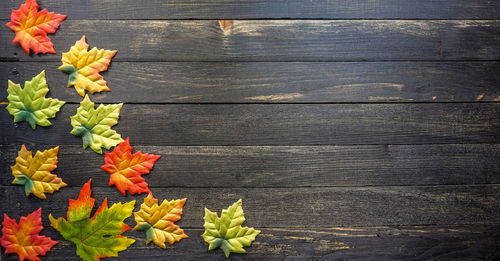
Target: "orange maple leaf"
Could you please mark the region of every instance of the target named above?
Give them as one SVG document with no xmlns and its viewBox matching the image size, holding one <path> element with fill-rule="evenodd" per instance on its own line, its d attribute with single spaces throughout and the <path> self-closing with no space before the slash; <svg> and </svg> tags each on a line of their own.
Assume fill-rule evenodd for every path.
<svg viewBox="0 0 500 261">
<path fill-rule="evenodd" d="M 140 150 L 133 154 L 132 153 L 132 148 L 129 143 L 129 137 L 124 142 L 120 143 L 111 153 L 105 153 L 105 165 L 101 166 L 101 168 L 111 174 L 109 184 L 109 186 L 115 185 L 120 192 L 125 196 L 127 190 L 132 194 L 149 193 L 150 191 L 147 184 L 141 175 L 149 173 L 155 163 L 161 156 L 150 154 L 143 154 Z"/>
<path fill-rule="evenodd" d="M 25 258 L 34 261 L 40 261 L 39 255 L 43 255 L 51 249 L 51 247 L 59 242 L 53 240 L 49 237 L 38 235 L 44 229 L 41 220 L 41 208 L 38 209 L 26 217 L 21 217 L 19 224 L 14 219 L 10 219 L 5 213 L 4 218 L 2 231 L 3 235 L 0 239 L 2 246 L 6 248 L 6 253 L 17 253 L 21 261 L 25 259 Z"/>
<path fill-rule="evenodd" d="M 158 199 L 154 198 L 150 192 L 149 195 L 144 199 L 144 203 L 140 207 L 139 211 L 133 213 L 137 224 L 134 229 L 146 232 L 146 244 L 148 244 L 152 241 L 162 248 L 166 248 L 165 242 L 172 244 L 185 238 L 189 238 L 179 226 L 174 223 L 180 220 L 183 211 L 183 207 L 186 201 L 186 198 L 182 199 L 169 201 L 165 200 L 158 206 Z"/>
<path fill-rule="evenodd" d="M 38 13 L 39 6 L 35 0 L 26 0 L 26 3 L 21 5 L 18 10 L 12 10 L 10 23 L 5 24 L 16 33 L 13 44 L 19 42 L 22 48 L 30 55 L 30 48 L 36 53 L 56 53 L 53 47 L 53 44 L 47 34 L 50 33 L 55 33 L 61 23 L 66 17 L 66 15 L 50 12 L 44 9 Z"/>
</svg>

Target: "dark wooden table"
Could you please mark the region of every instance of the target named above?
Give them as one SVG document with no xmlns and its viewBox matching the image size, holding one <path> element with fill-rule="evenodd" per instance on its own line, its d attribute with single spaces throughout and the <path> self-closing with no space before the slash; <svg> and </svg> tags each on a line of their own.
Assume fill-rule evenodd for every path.
<svg viewBox="0 0 500 261">
<path fill-rule="evenodd" d="M 132 147 L 162 156 L 146 179 L 155 195 L 161 199 L 188 198 L 180 224 L 191 238 L 161 249 L 153 244 L 146 246 L 144 233 L 132 231 L 125 233 L 138 241 L 115 260 L 225 260 L 221 250 L 209 252 L 201 237 L 204 207 L 219 211 L 242 197 L 248 225 L 263 230 L 246 255 L 232 254 L 231 260 L 350 260 L 422 259 L 494 260 L 500 257 L 500 19 L 500 2 L 488 0 L 313 0 L 223 0 L 148 0 L 39 0 L 40 7 L 68 15 L 56 34 L 50 36 L 55 45 L 56 55 L 26 55 L 19 46 L 10 44 L 15 34 L 5 26 L 0 26 L 0 137 L 0 212 L 16 218 L 43 207 L 44 234 L 60 242 L 44 260 L 76 260 L 75 247 L 49 226 L 48 215 L 65 216 L 67 198 L 76 198 L 84 182 L 91 178 L 98 205 L 107 196 L 111 203 L 136 199 L 141 203 L 144 195 L 123 197 L 116 188 L 107 186 L 109 175 L 98 167 L 104 164 L 103 156 L 81 148 L 81 139 L 70 134 L 69 116 L 74 115 L 81 98 L 73 88 L 66 88 L 67 75 L 57 70 L 62 53 L 85 34 L 90 46 L 118 50 L 109 71 L 103 74 L 112 92 L 90 95 L 96 103 L 125 103 L 116 129 L 124 137 L 130 136 Z M 39 126 L 35 132 L 25 123 L 15 124 L 5 108 L 7 80 L 22 83 L 42 71 L 46 70 L 51 96 L 68 102 L 47 129 Z M 70 185 L 43 200 L 24 196 L 23 186 L 13 186 L 10 170 L 21 144 L 40 150 L 60 145 L 58 175 Z M 8 22 L 11 8 L 17 9 L 22 1 L 4 0 L 0 3 L 2 23 Z M 5 255 L 2 248 L 2 260 L 16 260 L 16 255 Z"/>
</svg>

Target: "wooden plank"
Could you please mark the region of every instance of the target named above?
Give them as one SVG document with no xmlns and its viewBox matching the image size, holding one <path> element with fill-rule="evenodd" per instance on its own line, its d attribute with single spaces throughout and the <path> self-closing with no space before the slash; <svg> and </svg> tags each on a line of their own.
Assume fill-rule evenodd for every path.
<svg viewBox="0 0 500 261">
<path fill-rule="evenodd" d="M 348 102 L 360 102 L 415 101 L 420 102 L 461 101 L 500 101 L 500 78 L 496 76 L 500 68 L 499 62 L 348 62 L 333 63 L 329 62 L 228 62 L 113 62 L 108 72 L 103 73 L 112 91 L 95 95 L 101 102 L 112 103 L 122 102 L 145 103 L 284 103 L 297 102 L 301 103 Z M 0 62 L 0 82 L 11 80 L 17 83 L 24 83 L 45 68 L 51 96 L 73 103 L 78 103 L 82 100 L 73 88 L 65 88 L 68 76 L 57 69 L 61 62 Z M 6 101 L 7 91 L 3 87 L 0 91 L 0 101 Z"/>
<path fill-rule="evenodd" d="M 231 19 L 254 18 L 331 18 L 335 19 L 344 18 L 361 18 L 378 19 L 382 18 L 401 19 L 473 19 L 479 18 L 486 19 L 499 19 L 500 5 L 497 1 L 479 0 L 472 1 L 466 0 L 422 0 L 418 1 L 406 0 L 370 0 L 348 1 L 322 0 L 309 1 L 297 0 L 244 0 L 205 1 L 195 0 L 148 0 L 147 4 L 134 0 L 91 0 L 85 1 L 57 0 L 39 0 L 41 7 L 68 15 L 68 19 L 75 19 L 79 20 L 88 19 Z M 11 9 L 18 9 L 20 1 L 1 1 L 0 10 L 1 17 L 9 17 Z"/>
<path fill-rule="evenodd" d="M 316 260 L 322 258 L 327 260 L 336 259 L 362 260 L 413 259 L 446 259 L 467 256 L 469 260 L 494 260 L 500 258 L 499 254 L 500 250 L 496 240 L 500 231 L 498 226 L 472 225 L 474 226 L 418 226 L 396 227 L 346 227 L 301 229 L 285 228 L 261 228 L 261 233 L 244 255 L 231 253 L 230 259 L 259 260 Z M 119 260 L 160 260 L 195 260 L 226 260 L 221 250 L 207 251 L 207 245 L 201 237 L 203 230 L 199 229 L 186 229 L 185 231 L 190 237 L 172 245 L 168 245 L 166 250 L 152 244 L 146 246 L 144 233 L 133 231 L 126 232 L 125 236 L 138 240 L 125 251 L 119 253 Z M 60 242 L 47 254 L 47 259 L 54 260 L 80 260 L 76 255 L 76 250 L 73 244 L 64 240 L 53 228 L 46 228 L 42 233 Z M 6 255 L 2 252 L 2 260 L 17 260 L 17 255 Z M 135 223 L 131 220 L 127 220 L 130 225 Z"/>
<path fill-rule="evenodd" d="M 125 137 L 130 136 L 133 144 L 144 145 L 323 145 L 346 144 L 419 144 L 442 143 L 500 143 L 500 103 L 426 103 L 418 104 L 408 103 L 406 104 L 216 104 L 125 104 L 121 110 L 119 124 L 113 128 Z M 1 144 L 26 143 L 69 145 L 81 145 L 81 138 L 71 135 L 70 116 L 75 114 L 78 104 L 66 104 L 53 120 L 51 127 L 38 127 L 35 132 L 24 122 L 14 124 L 3 103 L 0 109 Z"/>
<path fill-rule="evenodd" d="M 357 186 L 397 185 L 468 184 L 500 183 L 500 144 L 407 145 L 329 146 L 260 146 L 256 147 L 234 146 L 135 146 L 133 138 L 132 145 L 135 150 L 161 155 L 150 175 L 143 176 L 151 187 L 177 186 L 182 187 L 266 187 Z M 71 186 L 80 186 L 92 177 L 96 186 L 107 186 L 110 176 L 100 168 L 104 163 L 103 156 L 88 150 L 83 150 L 79 145 L 69 145 L 60 147 L 58 169 L 54 172 Z M 10 166 L 14 165 L 20 145 L 0 145 L 0 173 L 4 173 L 0 184 L 9 185 L 12 181 Z M 48 150 L 51 146 L 28 145 L 28 150 Z M 82 161 L 86 164 L 74 164 Z"/>
<path fill-rule="evenodd" d="M 293 227 L 297 228 L 343 226 L 421 225 L 431 224 L 440 225 L 467 224 L 498 224 L 500 220 L 500 185 L 442 185 L 436 186 L 333 187 L 285 188 L 205 188 L 165 187 L 151 188 L 152 193 L 159 199 L 187 198 L 181 225 L 187 228 L 202 228 L 203 222 L 204 208 L 220 211 L 242 197 L 248 226 L 263 227 Z M 82 185 L 78 183 L 79 187 L 65 187 L 42 201 L 34 196 L 25 197 L 23 186 L 0 186 L 0 202 L 2 206 L 12 206 L 4 211 L 10 215 L 17 216 L 21 213 L 26 213 L 42 207 L 45 214 L 52 213 L 55 217 L 66 216 L 68 198 L 76 199 Z M 100 187 L 93 186 L 93 193 L 99 205 L 106 196 L 110 202 L 137 200 L 141 202 L 145 194 L 124 197 L 116 188 Z M 136 204 L 137 210 L 140 204 Z"/>
<path fill-rule="evenodd" d="M 234 20 L 230 30 L 221 30 L 218 20 L 186 20 L 164 21 L 126 20 L 72 20 L 64 22 L 59 30 L 51 38 L 59 55 L 26 55 L 19 45 L 12 45 L 13 32 L 7 27 L 0 27 L 0 60 L 23 61 L 59 61 L 61 52 L 66 51 L 83 35 L 87 35 L 90 46 L 119 50 L 113 61 L 348 61 L 413 60 L 500 60 L 500 20 L 455 20 L 451 21 L 437 20 L 254 20 Z"/>
</svg>

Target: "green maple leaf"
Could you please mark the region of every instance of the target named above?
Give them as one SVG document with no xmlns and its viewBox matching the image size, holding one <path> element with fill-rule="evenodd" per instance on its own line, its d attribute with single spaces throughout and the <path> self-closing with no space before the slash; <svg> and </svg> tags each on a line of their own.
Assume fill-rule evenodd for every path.
<svg viewBox="0 0 500 261">
<path fill-rule="evenodd" d="M 230 252 L 239 253 L 247 253 L 243 247 L 251 245 L 255 238 L 261 231 L 253 228 L 243 227 L 241 225 L 245 220 L 244 213 L 242 207 L 242 201 L 241 199 L 227 209 L 223 208 L 220 219 L 217 214 L 205 208 L 204 225 L 205 231 L 202 237 L 209 245 L 208 251 L 218 248 L 220 248 L 224 251 L 226 258 L 230 256 Z"/>
<path fill-rule="evenodd" d="M 94 108 L 94 103 L 90 101 L 90 100 L 87 94 L 80 104 L 80 105 L 75 116 L 71 116 L 71 124 L 73 127 L 71 134 L 78 136 L 82 136 L 83 142 L 83 147 L 86 148 L 89 146 L 97 153 L 102 154 L 102 147 L 108 149 L 122 142 L 123 140 L 120 135 L 116 131 L 111 129 L 111 127 L 118 123 L 120 109 L 122 108 L 123 103 L 106 105 L 99 105 L 97 109 Z"/>
<path fill-rule="evenodd" d="M 65 239 L 74 243 L 77 248 L 77 254 L 84 260 L 99 260 L 104 257 L 118 256 L 118 252 L 126 249 L 136 241 L 121 235 L 124 232 L 132 228 L 122 222 L 131 215 L 135 205 L 135 200 L 124 204 L 117 203 L 108 208 L 107 199 L 104 199 L 103 203 L 96 212 L 92 218 L 89 218 L 94 205 L 95 199 L 91 197 L 90 179 L 83 187 L 77 200 L 70 199 L 67 214 L 67 220 L 61 217 L 56 220 L 50 213 L 49 217 L 51 224 Z"/>
<path fill-rule="evenodd" d="M 36 129 L 36 125 L 45 126 L 50 126 L 51 122 L 47 119 L 54 118 L 56 114 L 60 109 L 61 106 L 66 103 L 57 99 L 49 98 L 44 98 L 49 91 L 45 76 L 45 70 L 36 76 L 30 81 L 25 82 L 24 88 L 21 88 L 20 84 L 16 84 L 9 80 L 7 90 L 9 103 L 6 108 L 10 114 L 14 116 L 14 122 L 27 121 L 33 129 Z"/>
</svg>

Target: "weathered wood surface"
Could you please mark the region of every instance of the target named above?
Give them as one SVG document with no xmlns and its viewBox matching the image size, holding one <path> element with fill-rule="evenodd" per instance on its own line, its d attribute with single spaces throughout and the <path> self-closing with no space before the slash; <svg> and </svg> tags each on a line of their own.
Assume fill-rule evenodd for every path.
<svg viewBox="0 0 500 261">
<path fill-rule="evenodd" d="M 500 70 L 500 63 L 496 61 L 490 62 L 316 62 L 295 62 L 291 63 L 277 62 L 113 62 L 108 72 L 103 73 L 111 90 L 91 97 L 105 103 L 244 103 L 310 103 L 345 102 L 385 102 L 389 101 L 406 102 L 500 101 L 500 78 L 496 75 Z M 45 69 L 50 90 L 50 96 L 72 103 L 79 103 L 82 99 L 73 88 L 66 88 L 68 75 L 58 70 L 59 62 L 0 62 L 0 82 L 5 83 L 9 80 L 22 84 Z M 6 101 L 7 91 L 3 87 L 0 91 L 0 101 Z"/>
<path fill-rule="evenodd" d="M 61 27 L 51 38 L 58 55 L 27 55 L 18 44 L 11 44 L 13 33 L 7 26 L 0 27 L 0 60 L 21 61 L 60 61 L 60 52 L 67 51 L 83 35 L 87 35 L 90 46 L 119 50 L 113 61 L 369 61 L 394 60 L 500 60 L 500 20 L 298 20 L 234 20 L 229 30 L 222 31 L 217 20 L 182 20 L 166 21 L 128 20 L 70 20 L 62 23 Z"/>
<path fill-rule="evenodd" d="M 440 259 L 483 260 L 494 260 L 499 258 L 498 234 L 500 230 L 499 225 L 477 225 L 471 226 L 463 225 L 461 226 L 439 226 L 353 227 L 312 228 L 303 229 L 284 228 L 258 228 L 262 231 L 257 240 L 247 250 L 247 254 L 231 254 L 230 258 L 226 259 L 220 250 L 212 251 L 207 251 L 207 246 L 201 237 L 203 230 L 199 229 L 186 229 L 185 232 L 190 236 L 189 240 L 183 240 L 172 246 L 167 245 L 167 249 L 162 249 L 153 244 L 146 245 L 144 233 L 133 231 L 126 232 L 127 236 L 137 240 L 127 251 L 120 252 L 118 260 L 196 260 L 305 260 L 364 260 L 368 257 L 372 260 L 386 260 L 390 259 L 407 260 Z M 50 227 L 41 232 L 60 242 L 41 260 L 81 260 L 75 255 L 76 250 L 73 244 L 65 240 Z M 2 253 L 2 260 L 18 260 L 15 255 L 6 255 Z M 132 225 L 134 221 L 128 220 L 126 222 Z"/>
<path fill-rule="evenodd" d="M 312 1 L 296 0 L 233 0 L 215 1 L 207 0 L 203 1 L 197 0 L 148 0 L 147 4 L 136 0 L 88 0 L 84 1 L 62 0 L 39 0 L 41 7 L 68 15 L 68 19 L 88 20 L 97 19 L 231 19 L 254 18 L 328 18 L 332 19 L 347 18 L 372 18 L 437 19 L 500 19 L 500 2 L 488 0 L 421 0 L 417 1 L 411 0 L 359 0 L 355 1 L 343 0 L 316 0 Z M 17 9 L 20 4 L 17 0 L 3 0 L 0 4 L 0 17 L 9 17 L 11 9 Z"/>
<path fill-rule="evenodd" d="M 183 209 L 182 226 L 186 228 L 203 228 L 204 207 L 213 210 L 219 210 L 228 206 L 242 197 L 248 226 L 265 227 L 298 228 L 342 226 L 420 225 L 485 224 L 500 224 L 500 185 L 447 185 L 425 186 L 379 186 L 357 187 L 318 187 L 296 188 L 185 188 L 174 185 L 170 187 L 150 188 L 157 198 L 166 199 L 189 198 Z M 34 210 L 43 205 L 46 214 L 51 213 L 55 216 L 65 216 L 67 211 L 67 198 L 76 199 L 83 183 L 78 187 L 66 187 L 42 200 L 33 196 L 25 197 L 23 186 L 0 186 L 0 202 L 2 206 L 14 206 L 4 211 L 9 215 L 18 216 Z M 111 202 L 136 200 L 140 203 L 145 195 L 125 197 L 115 188 L 93 186 L 93 195 L 99 203 L 106 197 Z M 47 218 L 44 223 L 48 224 Z M 140 204 L 136 205 L 137 210 Z"/>
<path fill-rule="evenodd" d="M 124 138 L 130 136 L 133 144 L 140 145 L 322 145 L 345 144 L 418 144 L 441 143 L 498 143 L 500 139 L 500 103 L 437 103 L 419 104 L 409 103 L 407 104 L 149 104 L 125 104 L 121 110 L 119 124 L 114 127 Z M 14 124 L 4 105 L 0 105 L 0 127 L 3 131 L 0 144 L 25 143 L 71 145 L 81 144 L 81 138 L 70 134 L 70 116 L 76 114 L 77 104 L 65 104 L 55 119 L 51 119 L 52 127 L 39 127 L 34 131 L 24 122 Z M 56 128 L 58 135 L 54 134 Z"/>
<path fill-rule="evenodd" d="M 152 188 L 170 187 L 227 187 L 231 188 L 244 187 L 311 187 L 409 185 L 462 184 L 484 184 L 500 182 L 500 144 L 404 145 L 319 146 L 161 146 L 135 146 L 134 138 L 131 143 L 135 150 L 161 155 L 151 174 L 143 176 Z M 91 176 L 95 186 L 108 186 L 109 174 L 100 168 L 104 163 L 103 155 L 97 154 L 90 150 L 83 150 L 80 145 L 66 145 L 60 147 L 58 158 L 59 162 L 56 172 L 69 186 L 81 187 Z M 14 165 L 20 145 L 0 145 L 0 173 L 5 173 L 1 178 L 1 185 L 10 185 L 13 179 L 10 173 L 10 166 Z M 49 149 L 54 146 L 28 144 L 28 149 L 33 151 Z"/>
<path fill-rule="evenodd" d="M 500 259 L 500 79 L 500 19 L 500 2 L 484 0 L 363 0 L 355 1 L 313 0 L 245 0 L 200 1 L 196 0 L 99 0 L 38 0 L 42 8 L 69 15 L 58 31 L 50 36 L 58 53 L 54 55 L 26 55 L 19 45 L 12 45 L 13 31 L 0 25 L 0 83 L 9 79 L 21 84 L 46 68 L 52 97 L 68 101 L 49 128 L 38 127 L 35 132 L 25 123 L 15 124 L 5 109 L 6 90 L 0 90 L 0 211 L 16 218 L 43 207 L 44 234 L 60 242 L 46 259 L 55 260 L 77 260 L 74 247 L 49 226 L 47 215 L 65 216 L 68 198 L 76 198 L 83 183 L 91 177 L 98 204 L 107 196 L 111 203 L 137 199 L 136 210 L 145 195 L 123 197 L 116 188 L 107 186 L 108 174 L 99 168 L 103 163 L 103 156 L 81 148 L 81 139 L 70 134 L 69 116 L 74 115 L 81 97 L 71 88 L 66 88 L 67 75 L 57 70 L 61 55 L 85 33 L 91 47 L 119 50 L 109 70 L 103 74 L 112 91 L 90 96 L 97 103 L 125 103 L 116 129 L 124 137 L 130 136 L 133 148 L 162 156 L 151 173 L 145 176 L 155 196 L 161 199 L 188 198 L 181 225 L 191 237 L 163 250 L 153 245 L 145 246 L 142 232 L 129 231 L 126 235 L 139 240 L 129 250 L 120 253 L 119 260 L 225 260 L 221 250 L 209 251 L 201 238 L 204 206 L 217 212 L 242 197 L 248 225 L 263 230 L 245 255 L 231 254 L 231 260 L 450 260 L 495 260 Z M 11 185 L 10 168 L 22 143 L 33 151 L 61 145 L 56 173 L 70 185 L 43 200 L 24 196 L 23 187 Z M 12 8 L 18 8 L 21 0 L 6 0 L 0 2 L 0 19 L 6 24 Z M 235 19 L 222 28 L 217 19 Z M 2 248 L 2 260 L 16 260 L 16 255 L 5 255 Z"/>
</svg>

